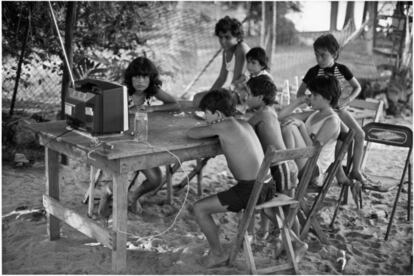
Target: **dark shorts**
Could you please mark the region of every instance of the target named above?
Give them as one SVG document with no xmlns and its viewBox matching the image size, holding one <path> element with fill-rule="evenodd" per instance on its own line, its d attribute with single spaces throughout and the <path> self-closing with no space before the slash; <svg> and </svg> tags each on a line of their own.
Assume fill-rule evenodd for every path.
<svg viewBox="0 0 414 276">
<path fill-rule="evenodd" d="M 253 188 L 255 180 L 251 180 L 247 181 L 243 180 L 239 180 L 237 184 L 225 191 L 217 193 L 217 196 L 221 204 L 226 207 L 228 211 L 234 212 L 238 212 L 241 210 L 246 208 L 247 204 Z"/>
<path fill-rule="evenodd" d="M 288 160 L 290 161 L 283 162 L 271 167 L 270 168 L 273 179 L 275 183 L 275 193 L 284 193 L 293 189 L 297 187 L 298 181 L 298 169 L 296 163 L 292 160 Z"/>
</svg>

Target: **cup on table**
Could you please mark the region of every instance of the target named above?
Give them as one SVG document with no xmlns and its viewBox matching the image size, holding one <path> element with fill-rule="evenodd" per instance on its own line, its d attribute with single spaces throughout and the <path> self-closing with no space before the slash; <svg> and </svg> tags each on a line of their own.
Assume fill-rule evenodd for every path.
<svg viewBox="0 0 414 276">
<path fill-rule="evenodd" d="M 134 141 L 141 142 L 147 142 L 148 138 L 148 116 L 147 112 L 141 111 L 136 111 L 134 112 L 129 112 L 129 133 L 133 138 Z"/>
</svg>

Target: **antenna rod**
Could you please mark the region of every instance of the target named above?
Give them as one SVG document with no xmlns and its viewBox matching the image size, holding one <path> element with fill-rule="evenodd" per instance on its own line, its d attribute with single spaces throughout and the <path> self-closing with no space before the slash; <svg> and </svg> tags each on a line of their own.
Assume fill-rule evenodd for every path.
<svg viewBox="0 0 414 276">
<path fill-rule="evenodd" d="M 63 52 L 64 57 L 66 64 L 67 69 L 69 73 L 73 87 L 75 87 L 75 84 L 71 68 L 69 68 L 69 63 L 65 49 L 63 43 L 60 33 L 55 16 L 53 10 L 52 6 L 50 1 L 48 1 L 50 9 L 54 23 L 59 39 Z"/>
</svg>

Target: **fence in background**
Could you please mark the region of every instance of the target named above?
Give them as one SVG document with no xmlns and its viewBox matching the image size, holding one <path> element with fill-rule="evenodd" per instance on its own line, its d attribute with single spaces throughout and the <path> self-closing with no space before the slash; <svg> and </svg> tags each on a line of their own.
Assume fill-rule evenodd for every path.
<svg viewBox="0 0 414 276">
<path fill-rule="evenodd" d="M 144 18 L 157 18 L 156 23 L 151 31 L 140 33 L 139 36 L 146 41 L 145 46 L 152 50 L 146 53 L 149 58 L 155 60 L 156 65 L 160 67 L 162 72 L 171 72 L 162 75 L 164 89 L 174 95 L 179 97 L 219 49 L 218 39 L 214 36 L 214 27 L 218 19 L 226 15 L 235 17 L 242 21 L 246 14 L 246 10 L 227 10 L 218 2 L 176 2 L 170 6 L 159 8 L 155 7 L 151 13 L 145 14 Z M 47 55 L 40 58 L 32 48 L 33 63 L 23 65 L 21 77 L 14 110 L 30 113 L 42 113 L 46 118 L 56 113 L 60 110 L 61 70 L 53 70 L 51 65 L 62 64 L 60 57 Z M 271 72 L 275 79 L 277 85 L 281 86 L 286 78 L 293 84 L 296 75 L 300 78 L 315 61 L 310 39 L 299 39 L 295 44 L 287 46 L 276 46 L 276 52 L 273 56 Z M 2 66 L 2 110 L 9 110 L 15 81 L 17 60 L 3 55 Z M 191 94 L 209 88 L 217 77 L 221 64 L 220 54 L 212 63 L 190 90 Z M 245 34 L 250 29 L 251 36 L 245 38 L 250 47 L 259 46 L 260 22 L 253 25 L 244 24 Z M 291 37 L 287 36 L 278 39 L 288 41 L 292 44 Z M 198 13 L 203 10 L 204 18 Z M 110 80 L 122 82 L 122 79 Z"/>
</svg>

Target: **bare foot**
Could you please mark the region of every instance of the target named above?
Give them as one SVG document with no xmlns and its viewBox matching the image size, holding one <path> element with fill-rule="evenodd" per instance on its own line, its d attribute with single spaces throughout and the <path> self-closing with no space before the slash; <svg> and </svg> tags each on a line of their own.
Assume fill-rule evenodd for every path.
<svg viewBox="0 0 414 276">
<path fill-rule="evenodd" d="M 200 258 L 200 263 L 207 268 L 211 268 L 220 266 L 225 264 L 227 261 L 229 257 L 227 254 L 223 253 L 222 253 L 219 255 L 214 254 L 210 251 L 207 255 Z"/>
<path fill-rule="evenodd" d="M 282 241 L 280 237 L 277 237 L 275 241 L 275 250 L 274 257 L 277 258 L 280 256 L 284 248 L 283 245 Z"/>
<path fill-rule="evenodd" d="M 302 259 L 308 249 L 308 244 L 304 242 L 297 242 L 298 246 L 295 249 L 295 261 L 298 262 Z"/>
<path fill-rule="evenodd" d="M 346 177 L 342 178 L 337 178 L 337 179 L 339 186 L 344 186 L 342 185 L 348 186 L 352 186 L 353 184 L 352 180 L 350 178 Z"/>
<path fill-rule="evenodd" d="M 143 212 L 143 208 L 139 201 L 140 200 L 136 200 L 133 204 L 132 202 L 128 207 L 128 210 L 133 213 L 136 214 L 141 215 Z"/>
<path fill-rule="evenodd" d="M 350 175 L 351 179 L 354 179 L 362 183 L 362 185 L 366 185 L 367 180 L 366 179 L 360 171 L 353 171 L 355 170 L 351 171 Z"/>
</svg>

